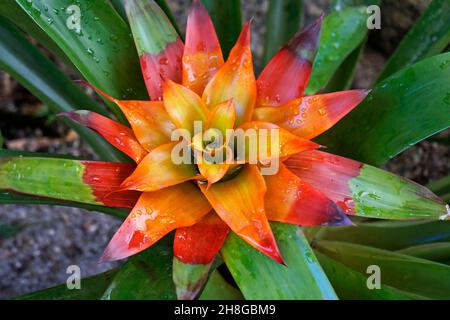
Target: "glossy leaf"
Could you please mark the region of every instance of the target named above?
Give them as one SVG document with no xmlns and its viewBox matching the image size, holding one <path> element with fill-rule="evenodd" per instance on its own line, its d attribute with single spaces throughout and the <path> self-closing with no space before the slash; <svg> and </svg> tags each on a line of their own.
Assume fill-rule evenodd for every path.
<svg viewBox="0 0 450 320">
<path fill-rule="evenodd" d="M 73 110 L 74 106 L 81 106 L 99 113 L 106 115 L 106 111 L 93 100 L 85 94 L 47 58 L 34 46 L 18 32 L 18 30 L 2 17 L 0 17 L 0 28 L 2 35 L 2 40 L 0 43 L 0 68 L 6 71 L 49 107 L 55 113 L 69 111 Z M 103 139 L 94 133 L 87 129 L 75 124 L 70 121 L 64 121 L 64 123 L 70 126 L 79 134 L 82 139 L 88 143 L 103 160 L 116 161 L 121 160 L 125 161 L 128 158 L 111 146 Z"/>
<path fill-rule="evenodd" d="M 438 180 L 433 181 L 428 184 L 428 188 L 434 192 L 439 195 L 444 195 L 450 193 L 450 176 L 447 176 Z"/>
<path fill-rule="evenodd" d="M 240 0 L 200 0 L 205 6 L 209 13 L 214 24 L 216 32 L 217 32 L 223 53 L 226 59 L 232 48 L 235 44 L 241 31 L 242 25 L 241 2 Z"/>
<path fill-rule="evenodd" d="M 347 8 L 341 11 L 336 11 L 325 17 L 323 23 L 319 49 L 312 70 L 309 82 L 305 92 L 306 95 L 312 95 L 325 87 L 328 83 L 337 69 L 343 62 L 363 41 L 367 33 L 367 14 L 364 8 Z"/>
<path fill-rule="evenodd" d="M 87 81 L 116 97 L 124 99 L 143 99 L 147 97 L 139 68 L 138 60 L 130 31 L 126 23 L 117 13 L 107 0 L 100 0 L 95 3 L 89 2 L 81 2 L 77 4 L 78 8 L 74 7 L 72 0 L 37 0 L 30 2 L 26 0 L 15 0 L 28 14 L 59 46 L 83 75 Z M 80 28 L 74 23 L 76 16 L 80 16 Z M 73 22 L 69 29 L 66 21 Z M 112 105 L 110 106 L 116 110 L 116 114 L 120 115 L 117 109 Z"/>
<path fill-rule="evenodd" d="M 376 86 L 362 104 L 360 105 L 336 125 L 318 139 L 320 143 L 327 146 L 329 151 L 371 164 L 378 165 L 393 157 L 418 142 L 450 126 L 450 118 L 448 110 L 450 106 L 450 93 L 448 89 L 450 82 L 450 53 L 446 53 L 424 60 L 397 73 Z"/>
<path fill-rule="evenodd" d="M 448 219 L 448 208 L 442 200 L 426 188 L 411 181 L 388 172 L 350 159 L 318 151 L 310 151 L 296 154 L 285 162 L 286 166 L 299 177 L 322 192 L 335 202 L 348 214 L 355 214 L 359 216 L 377 218 L 400 220 L 421 219 L 428 219 L 443 220 Z"/>
<path fill-rule="evenodd" d="M 0 159 L 0 189 L 4 189 L 35 196 L 57 199 L 96 205 L 103 205 L 123 207 L 132 207 L 137 199 L 137 193 L 119 192 L 111 193 L 119 188 L 121 182 L 132 172 L 133 168 L 132 164 L 125 164 L 98 162 L 80 161 L 64 159 L 38 158 L 19 158 Z"/>
<path fill-rule="evenodd" d="M 105 300 L 171 300 L 176 299 L 175 289 L 172 278 L 172 236 L 168 236 L 159 241 L 151 248 L 141 253 L 130 258 L 123 266 L 114 278 L 104 293 L 102 299 Z"/>
<path fill-rule="evenodd" d="M 222 256 L 230 271 L 246 299 L 330 299 L 334 301 L 337 297 L 301 230 L 296 226 L 277 223 L 270 223 L 280 247 L 286 266 L 278 264 L 240 240 L 236 235 L 230 234 L 222 249 Z"/>
<path fill-rule="evenodd" d="M 230 285 L 221 275 L 216 269 L 211 275 L 202 293 L 199 298 L 199 300 L 243 300 L 242 293 L 237 289 Z"/>
<path fill-rule="evenodd" d="M 177 31 L 181 37 L 181 33 L 178 26 L 170 7 L 165 0 L 155 0 L 155 1 L 161 9 L 162 9 L 169 19 L 171 23 Z M 125 21 L 126 20 L 129 19 L 128 18 L 126 14 L 125 4 L 126 0 L 111 0 L 111 2 L 115 8 Z"/>
<path fill-rule="evenodd" d="M 326 92 L 336 92 L 351 89 L 358 64 L 358 63 L 364 52 L 365 46 L 367 39 L 362 42 L 358 48 L 357 48 L 346 58 L 335 72 L 334 74 L 323 91 Z"/>
<path fill-rule="evenodd" d="M 364 41 L 343 61 L 332 77 L 323 91 L 326 92 L 333 92 L 350 89 L 354 78 L 359 61 L 364 52 L 366 41 L 367 43 L 367 35 Z M 380 6 L 380 0 L 334 0 L 331 4 L 331 9 L 334 11 L 340 11 L 346 8 L 351 7 L 366 7 L 374 5 Z"/>
<path fill-rule="evenodd" d="M 26 195 L 23 195 L 3 190 L 0 190 L 0 204 L 7 204 L 30 205 L 45 205 L 60 206 L 78 208 L 84 209 L 90 211 L 101 212 L 121 219 L 125 219 L 129 212 L 129 210 L 109 207 L 107 206 L 93 205 L 85 204 L 74 202 L 66 201 L 50 200 L 46 198 L 35 197 Z"/>
<path fill-rule="evenodd" d="M 446 0 L 433 0 L 429 5 L 425 12 L 421 16 L 403 39 L 386 64 L 383 71 L 377 81 L 383 80 L 398 71 L 425 58 L 438 54 L 444 50 L 450 43 L 450 3 Z"/>
<path fill-rule="evenodd" d="M 0 2 L 0 15 L 9 20 L 13 24 L 15 25 L 26 34 L 30 36 L 57 56 L 63 61 L 74 69 L 76 69 L 71 62 L 64 53 L 48 34 L 45 33 L 45 31 L 38 27 L 36 24 L 20 6 L 15 0 L 5 0 Z"/>
<path fill-rule="evenodd" d="M 446 264 L 450 264 L 450 242 L 435 242 L 437 243 L 432 243 L 408 247 L 398 251 L 399 253 L 416 257 L 420 258 L 434 261 Z"/>
<path fill-rule="evenodd" d="M 181 70 L 183 50 L 183 44 L 176 31 L 163 11 L 153 0 L 139 1 L 141 0 L 130 0 L 126 2 L 125 7 L 139 56 L 142 71 L 149 95 L 152 100 L 161 100 L 162 96 L 162 84 L 165 79 L 170 79 L 176 82 L 181 82 Z"/>
<path fill-rule="evenodd" d="M 411 247 L 429 244 L 433 242 L 450 242 L 450 222 L 445 222 L 439 221 L 435 222 L 421 221 L 383 221 L 379 222 L 371 222 L 359 224 L 356 228 L 351 227 L 324 228 L 319 230 L 315 237 L 318 239 L 355 243 L 372 247 L 389 250 L 398 250 Z"/>
<path fill-rule="evenodd" d="M 340 299 L 353 300 L 407 300 L 423 298 L 406 293 L 392 287 L 382 284 L 381 287 L 371 291 L 367 286 L 367 273 L 363 274 L 344 265 L 319 252 L 315 252 L 316 255 L 321 265 Z"/>
<path fill-rule="evenodd" d="M 14 299 L 19 300 L 97 300 L 101 298 L 104 292 L 118 271 L 118 269 L 113 269 L 106 272 L 92 276 L 87 278 L 81 279 L 81 289 L 72 290 L 68 288 L 66 283 L 58 286 L 23 295 Z"/>
<path fill-rule="evenodd" d="M 174 258 L 173 263 L 173 280 L 176 287 L 176 291 L 178 300 L 194 300 L 205 284 L 207 282 L 210 269 L 212 263 L 204 264 L 189 264 L 181 262 L 178 258 Z"/>
<path fill-rule="evenodd" d="M 319 251 L 349 267 L 363 273 L 367 272 L 367 267 L 371 265 L 377 265 L 382 271 L 381 282 L 400 290 L 430 299 L 448 299 L 450 295 L 450 266 L 445 265 L 426 260 L 388 251 L 355 244 L 331 241 L 318 241 L 315 246 Z"/>
<path fill-rule="evenodd" d="M 266 64 L 278 50 L 289 41 L 292 36 L 299 30 L 302 15 L 303 1 L 295 0 L 271 0 L 269 3 L 269 7 L 267 12 L 266 33 L 266 40 L 264 52 L 264 61 Z"/>
</svg>

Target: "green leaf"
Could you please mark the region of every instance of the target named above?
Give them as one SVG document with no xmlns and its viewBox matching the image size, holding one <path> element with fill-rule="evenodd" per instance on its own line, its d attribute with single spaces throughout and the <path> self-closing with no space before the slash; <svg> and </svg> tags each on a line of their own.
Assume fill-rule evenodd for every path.
<svg viewBox="0 0 450 320">
<path fill-rule="evenodd" d="M 332 241 L 316 241 L 316 247 L 319 251 L 349 267 L 367 275 L 367 270 L 368 266 L 377 265 L 380 269 L 382 283 L 403 291 L 427 298 L 434 299 L 448 299 L 450 296 L 450 266 L 445 265 L 426 260 L 384 250 L 348 243 Z"/>
<path fill-rule="evenodd" d="M 434 192 L 439 195 L 444 195 L 450 193 L 450 175 L 448 176 L 447 176 L 438 180 L 430 182 L 427 187 Z"/>
<path fill-rule="evenodd" d="M 202 0 L 202 2 L 208 11 L 215 27 L 221 46 L 224 58 L 226 58 L 238 38 L 242 27 L 242 17 L 240 0 Z"/>
<path fill-rule="evenodd" d="M 438 197 L 424 187 L 411 181 L 386 171 L 367 165 L 363 165 L 360 169 L 359 175 L 348 182 L 348 185 L 352 193 L 355 211 L 358 216 L 385 219 L 401 220 L 426 219 L 444 220 L 449 213 L 445 203 Z"/>
<path fill-rule="evenodd" d="M 208 264 L 194 264 L 184 263 L 180 260 L 174 256 L 173 263 L 173 279 L 176 289 L 177 296 L 179 300 L 191 300 L 195 299 L 204 286 L 208 279 L 209 274 L 212 264 L 212 262 Z"/>
<path fill-rule="evenodd" d="M 87 204 L 98 205 L 103 205 L 100 198 L 99 200 L 95 194 L 91 181 L 85 180 L 85 173 L 89 165 L 81 161 L 68 159 L 19 157 L 20 158 L 8 158 L 0 159 L 0 189 L 9 190 L 30 195 Z M 107 183 L 107 179 L 103 182 Z"/>
<path fill-rule="evenodd" d="M 386 78 L 396 72 L 425 58 L 432 56 L 441 52 L 450 44 L 450 2 L 447 0 L 433 0 L 426 10 L 403 39 L 396 50 L 387 62 L 383 71 L 379 77 L 377 82 Z"/>
<path fill-rule="evenodd" d="M 433 243 L 409 247 L 398 251 L 400 253 L 407 255 L 414 256 L 420 258 L 434 261 L 446 264 L 450 264 L 450 242 L 439 242 Z"/>
<path fill-rule="evenodd" d="M 129 214 L 129 210 L 125 209 L 115 208 L 99 205 L 85 204 L 76 202 L 53 199 L 49 199 L 44 197 L 39 197 L 15 193 L 0 189 L 0 204 L 19 204 L 26 205 L 24 204 L 36 205 L 34 204 L 74 207 L 85 209 L 91 211 L 101 212 L 107 214 L 123 219 Z M 6 150 L 2 149 L 0 152 L 0 163 L 2 158 L 21 157 L 48 158 L 59 159 L 74 160 L 75 158 L 69 155 L 64 155 L 41 153 L 37 153 L 24 151 Z M 0 181 L 0 184 L 6 182 Z M 39 184 L 36 180 L 33 182 Z M 36 160 L 29 160 L 33 162 Z M 44 178 L 44 185 L 46 180 Z"/>
<path fill-rule="evenodd" d="M 121 16 L 124 21 L 128 21 L 128 20 L 125 7 L 125 1 L 127 0 L 110 0 L 112 5 L 116 9 L 117 13 Z"/>
<path fill-rule="evenodd" d="M 36 24 L 22 9 L 16 2 L 15 0 L 4 0 L 0 2 L 0 15 L 9 20 L 13 24 L 15 25 L 25 33 L 29 35 L 57 56 L 67 64 L 74 67 L 70 61 L 65 54 L 53 40 L 40 28 Z"/>
<path fill-rule="evenodd" d="M 35 47 L 16 30 L 16 28 L 0 16 L 0 31 L 2 35 L 0 43 L 0 68 L 6 71 L 17 80 L 38 98 L 49 106 L 54 113 L 74 110 L 73 107 L 79 106 L 106 115 L 106 111 L 97 104 L 96 102 L 86 95 L 48 59 Z M 128 159 L 124 155 L 95 133 L 70 121 L 63 121 L 69 126 L 75 130 L 80 136 L 85 141 L 92 147 L 103 160 L 115 161 Z"/>
<path fill-rule="evenodd" d="M 75 5 L 72 0 L 15 0 L 27 13 L 59 46 L 88 81 L 118 99 L 148 99 L 140 69 L 139 62 L 128 25 L 118 14 L 107 0 L 89 1 L 80 1 Z M 125 119 L 116 105 L 110 103 L 111 106 L 122 122 Z M 78 29 L 75 20 L 80 22 Z"/>
<path fill-rule="evenodd" d="M 81 280 L 81 289 L 68 289 L 67 284 L 64 284 L 54 287 L 17 297 L 16 300 L 99 300 L 111 281 L 118 271 L 117 269 L 113 269 L 106 272 L 90 277 Z"/>
<path fill-rule="evenodd" d="M 211 275 L 202 293 L 199 298 L 199 300 L 244 300 L 241 292 L 229 284 L 221 275 L 216 269 Z"/>
<path fill-rule="evenodd" d="M 448 111 L 450 107 L 450 53 L 446 53 L 425 60 L 403 70 L 378 84 L 365 100 L 355 109 L 335 126 L 317 139 L 323 145 L 327 145 L 327 151 L 332 152 L 371 164 L 378 165 L 393 157 L 418 142 L 450 126 L 450 117 Z"/>
<path fill-rule="evenodd" d="M 356 71 L 357 66 L 358 62 L 363 54 L 367 38 L 366 38 L 361 45 L 352 52 L 342 63 L 336 71 L 324 90 L 324 92 L 335 92 L 340 91 L 347 90 L 351 88 Z"/>
<path fill-rule="evenodd" d="M 346 58 L 335 72 L 333 76 L 323 91 L 326 92 L 334 92 L 339 91 L 346 90 L 350 89 L 353 81 L 357 66 L 358 62 L 363 54 L 365 46 L 367 39 L 367 35 L 362 43 Z M 340 11 L 345 8 L 352 7 L 357 7 L 373 5 L 379 5 L 380 0 L 334 0 L 331 7 L 335 11 Z"/>
<path fill-rule="evenodd" d="M 172 250 L 173 236 L 166 236 L 164 239 L 160 240 L 150 248 L 130 258 L 120 270 L 113 280 L 101 299 L 108 300 L 130 300 L 134 299 L 141 300 L 171 300 L 176 299 L 175 287 L 172 278 Z"/>
<path fill-rule="evenodd" d="M 266 64 L 281 47 L 286 44 L 299 29 L 301 22 L 303 2 L 302 0 L 269 0 L 269 8 L 267 14 L 267 19 L 266 26 L 267 26 L 265 47 L 264 52 L 264 64 Z"/>
<path fill-rule="evenodd" d="M 331 228 L 325 227 L 320 229 L 315 236 L 318 240 L 331 240 L 343 242 L 351 242 L 378 248 L 392 250 L 398 250 L 407 247 L 425 244 L 432 242 L 450 241 L 450 222 L 446 221 L 437 221 L 433 222 L 421 221 L 409 221 L 405 222 L 399 221 L 382 221 L 378 222 L 369 222 L 360 224 L 356 227 L 341 227 Z"/>
<path fill-rule="evenodd" d="M 330 280 L 340 299 L 353 300 L 403 300 L 418 299 L 419 297 L 401 291 L 384 284 L 382 284 L 380 289 L 370 290 L 367 285 L 368 274 L 363 274 L 352 269 L 338 262 L 319 252 L 315 252 L 317 257 L 327 276 Z"/>
<path fill-rule="evenodd" d="M 234 278 L 246 299 L 337 299 L 336 295 L 300 228 L 292 225 L 277 223 L 270 223 L 286 266 L 279 264 L 250 246 L 233 233 L 229 235 L 221 251 L 224 260 Z"/>
<path fill-rule="evenodd" d="M 170 7 L 165 0 L 155 0 L 155 1 L 164 12 L 166 14 L 174 28 L 175 28 L 179 36 L 183 39 L 182 34 L 176 20 L 172 11 L 170 8 Z"/>
<path fill-rule="evenodd" d="M 72 160 L 44 158 L 8 158 L 0 161 L 0 188 L 33 195 L 58 199 L 98 205 L 101 204 L 96 200 L 92 190 L 83 180 L 84 165 L 78 161 Z"/>
<path fill-rule="evenodd" d="M 323 23 L 319 49 L 312 68 L 310 79 L 305 92 L 306 95 L 311 95 L 326 87 L 329 82 L 338 68 L 352 52 L 360 46 L 368 33 L 366 22 L 368 17 L 365 8 L 360 7 L 358 8 L 346 8 L 341 11 L 336 11 L 325 17 Z"/>
</svg>

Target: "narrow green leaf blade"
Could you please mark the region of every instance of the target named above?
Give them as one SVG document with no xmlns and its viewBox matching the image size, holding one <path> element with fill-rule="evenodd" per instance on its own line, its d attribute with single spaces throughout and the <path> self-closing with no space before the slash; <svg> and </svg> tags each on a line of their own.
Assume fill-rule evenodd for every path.
<svg viewBox="0 0 450 320">
<path fill-rule="evenodd" d="M 106 205 L 131 208 L 137 199 L 138 193 L 128 193 L 123 197 L 110 196 L 110 192 L 119 187 L 120 183 L 133 171 L 133 165 L 101 162 L 90 162 L 66 159 L 19 157 L 17 158 L 6 158 L 0 159 L 0 189 L 6 190 L 29 195 L 92 205 Z"/>
<path fill-rule="evenodd" d="M 438 243 L 433 243 L 414 246 L 402 249 L 397 252 L 399 253 L 416 257 L 420 258 L 434 261 L 446 264 L 450 264 L 450 242 L 436 242 Z"/>
<path fill-rule="evenodd" d="M 317 139 L 322 145 L 326 145 L 328 151 L 374 165 L 378 165 L 395 156 L 412 145 L 440 131 L 450 127 L 450 115 L 448 111 L 450 107 L 450 53 L 446 53 L 422 61 L 399 72 L 377 85 L 365 100 L 355 109 L 335 126 Z"/>
<path fill-rule="evenodd" d="M 202 2 L 208 11 L 210 15 L 216 30 L 221 46 L 224 57 L 226 58 L 237 40 L 242 28 L 242 17 L 240 0 L 202 0 Z"/>
<path fill-rule="evenodd" d="M 366 40 L 364 40 L 362 44 L 357 48 L 344 60 L 340 66 L 336 71 L 332 77 L 323 91 L 326 92 L 334 92 L 346 90 L 350 89 L 355 75 L 358 62 L 364 51 Z"/>
<path fill-rule="evenodd" d="M 229 235 L 221 251 L 224 260 L 234 278 L 246 299 L 336 299 L 337 297 L 300 228 L 296 226 L 278 223 L 270 223 L 280 250 L 287 266 L 282 265 L 275 262 L 263 254 L 251 247 L 233 233 Z"/>
<path fill-rule="evenodd" d="M 74 4 L 72 0 L 35 0 L 31 2 L 27 0 L 15 0 L 28 14 L 61 48 L 86 79 L 90 83 L 102 89 L 109 94 L 119 99 L 146 99 L 148 96 L 145 89 L 136 51 L 128 26 L 107 0 L 89 1 L 82 1 Z M 117 107 L 111 103 L 112 108 L 120 115 Z"/>
<path fill-rule="evenodd" d="M 403 39 L 398 47 L 386 64 L 384 69 L 377 81 L 383 80 L 403 68 L 421 60 L 439 53 L 443 51 L 450 43 L 450 2 L 447 0 L 433 0 L 427 9 L 422 15 Z"/>
<path fill-rule="evenodd" d="M 322 240 L 331 240 L 343 242 L 350 242 L 368 246 L 391 250 L 398 250 L 407 247 L 425 244 L 432 242 L 441 242 L 450 241 L 450 222 L 446 221 L 426 222 L 428 221 L 409 221 L 405 222 L 399 221 L 382 221 L 378 222 L 369 222 L 360 224 L 356 227 L 321 228 L 315 238 Z"/>
<path fill-rule="evenodd" d="M 73 67 L 73 65 L 62 50 L 59 47 L 42 29 L 38 27 L 34 21 L 28 16 L 16 2 L 15 0 L 4 0 L 0 2 L 0 15 L 7 19 L 21 30 L 36 40 L 42 45 L 48 49 L 62 60 L 69 65 Z"/>
<path fill-rule="evenodd" d="M 173 279 L 176 289 L 177 296 L 179 300 L 191 300 L 195 299 L 204 286 L 208 279 L 209 273 L 213 262 L 206 264 L 193 264 L 185 263 L 178 259 L 179 258 L 174 257 L 173 262 Z"/>
<path fill-rule="evenodd" d="M 172 300 L 177 298 L 174 285 L 172 278 L 172 246 L 173 236 L 168 236 L 158 242 L 148 249 L 130 258 L 120 270 L 111 283 L 103 295 L 102 299 L 107 300 L 131 300 L 135 299 L 142 300 Z"/>
<path fill-rule="evenodd" d="M 328 92 L 332 92 L 350 89 L 356 72 L 356 68 L 359 61 L 364 51 L 365 45 L 367 40 L 367 36 L 360 45 L 344 60 L 336 71 L 331 79 L 323 91 Z M 333 11 L 340 11 L 346 8 L 351 7 L 367 7 L 371 5 L 379 5 L 380 1 L 378 0 L 336 0 L 332 2 L 331 7 Z"/>
<path fill-rule="evenodd" d="M 31 293 L 15 298 L 17 300 L 99 300 L 106 289 L 118 271 L 117 269 L 113 269 L 106 272 L 83 279 L 81 279 L 81 289 L 68 289 L 67 285 L 65 284 Z"/>
<path fill-rule="evenodd" d="M 199 298 L 199 300 L 244 300 L 241 292 L 229 284 L 221 275 L 216 269 L 211 275 L 202 293 Z"/>
<path fill-rule="evenodd" d="M 316 246 L 319 251 L 349 267 L 362 273 L 366 273 L 368 266 L 375 265 L 379 267 L 381 272 L 381 282 L 388 285 L 403 291 L 427 298 L 434 299 L 449 299 L 450 295 L 450 266 L 389 251 L 348 243 L 329 241 L 317 241 Z"/>
<path fill-rule="evenodd" d="M 267 24 L 266 39 L 264 53 L 264 64 L 266 64 L 280 48 L 288 42 L 295 33 L 299 30 L 301 22 L 303 4 L 303 0 L 269 0 L 269 8 L 267 14 Z"/>
<path fill-rule="evenodd" d="M 367 14 L 364 7 L 350 7 L 342 10 L 333 12 L 324 18 L 320 42 L 319 50 L 314 63 L 309 82 L 306 89 L 305 94 L 310 95 L 317 93 L 327 85 L 338 68 L 345 60 L 363 41 L 367 34 Z"/>
<path fill-rule="evenodd" d="M 2 37 L 0 44 L 0 68 L 6 71 L 17 80 L 38 98 L 49 106 L 54 113 L 69 111 L 78 106 L 106 115 L 106 111 L 93 100 L 85 94 L 47 58 L 34 46 L 18 32 L 18 30 L 2 17 L 0 17 L 0 30 Z M 102 138 L 92 131 L 70 121 L 62 121 L 75 130 L 80 136 L 85 141 L 92 147 L 103 160 L 115 161 L 120 160 L 126 161 L 127 157 L 125 156 Z"/>
<path fill-rule="evenodd" d="M 342 264 L 319 252 L 315 252 L 317 257 L 327 276 L 330 280 L 340 299 L 353 300 L 404 300 L 417 299 L 418 297 L 401 291 L 386 285 L 382 284 L 380 289 L 376 289 L 370 290 L 367 285 L 368 274 L 364 275 Z"/>
<path fill-rule="evenodd" d="M 9 204 L 32 205 L 46 205 L 59 206 L 79 208 L 84 209 L 90 211 L 101 212 L 121 219 L 125 219 L 129 212 L 129 210 L 109 207 L 105 206 L 84 204 L 75 202 L 67 201 L 50 200 L 45 198 L 29 196 L 6 191 L 4 190 L 0 190 L 0 204 Z"/>
</svg>

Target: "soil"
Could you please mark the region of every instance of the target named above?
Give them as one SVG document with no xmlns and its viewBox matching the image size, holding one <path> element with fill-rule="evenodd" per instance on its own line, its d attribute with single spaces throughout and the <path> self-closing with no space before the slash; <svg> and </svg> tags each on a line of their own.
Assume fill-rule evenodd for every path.
<svg viewBox="0 0 450 320">
<path fill-rule="evenodd" d="M 0 236 L 0 298 L 10 298 L 18 295 L 64 283 L 67 278 L 66 270 L 69 265 L 79 265 L 83 278 L 109 269 L 119 263 L 99 264 L 98 260 L 111 237 L 120 225 L 120 221 L 108 216 L 79 209 L 44 206 L 2 205 L 0 209 L 0 226 L 7 225 L 17 228 L 19 232 L 2 239 Z M 6 147 L 11 149 L 60 153 L 68 153 L 88 159 L 96 159 L 95 155 L 86 144 L 79 140 L 76 134 L 50 116 L 46 107 L 35 98 L 8 75 L 0 71 L 0 129 L 4 136 Z M 382 29 L 370 37 L 368 44 L 357 70 L 354 87 L 367 88 L 376 77 L 389 55 L 395 48 L 399 41 L 429 1 L 425 0 L 410 0 L 406 1 L 384 0 Z M 384 165 L 386 169 L 424 184 L 449 174 L 450 170 L 450 147 L 427 140 L 420 143 Z M 268 0 L 242 0 L 244 11 L 243 16 L 247 20 L 253 17 L 252 49 L 255 56 L 255 61 L 260 61 L 263 53 L 262 47 L 265 30 L 265 15 L 268 5 Z M 304 13 L 306 23 L 328 11 L 329 0 L 309 1 Z M 168 0 L 181 26 L 185 25 L 187 11 L 190 1 L 184 0 Z M 440 134 L 447 138 L 450 134 L 450 130 Z M 65 70 L 69 70 L 61 62 L 55 61 Z M 262 66 L 257 64 L 257 70 Z"/>
</svg>

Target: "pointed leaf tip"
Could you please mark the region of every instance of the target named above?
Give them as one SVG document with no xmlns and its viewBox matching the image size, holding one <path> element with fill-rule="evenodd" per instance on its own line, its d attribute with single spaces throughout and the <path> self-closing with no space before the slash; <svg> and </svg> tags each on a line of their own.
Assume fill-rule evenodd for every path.
<svg viewBox="0 0 450 320">
<path fill-rule="evenodd" d="M 319 18 L 299 32 L 291 39 L 286 47 L 297 55 L 307 60 L 312 64 L 313 62 L 319 46 L 320 36 L 321 31 L 322 27 L 323 17 L 323 13 Z"/>
</svg>

